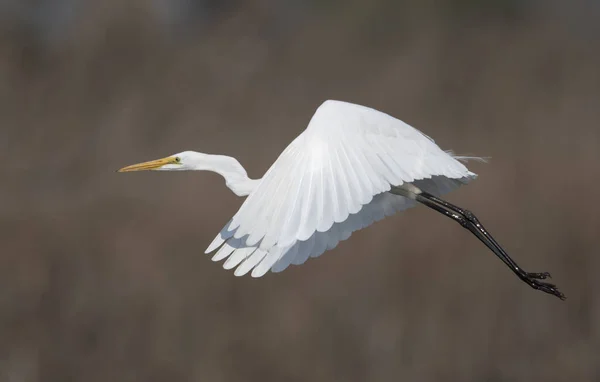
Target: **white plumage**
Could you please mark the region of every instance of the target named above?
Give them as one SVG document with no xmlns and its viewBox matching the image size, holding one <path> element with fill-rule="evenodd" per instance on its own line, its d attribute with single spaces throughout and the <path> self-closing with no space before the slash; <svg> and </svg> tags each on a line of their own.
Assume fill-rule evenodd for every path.
<svg viewBox="0 0 600 382">
<path fill-rule="evenodd" d="M 282 153 L 251 192 L 239 210 L 209 246 L 206 253 L 218 250 L 212 260 L 219 261 L 227 258 L 223 266 L 227 269 L 236 268 L 235 274 L 239 276 L 252 271 L 252 276 L 259 277 L 271 270 L 278 273 L 292 264 L 302 264 L 310 257 L 316 257 L 350 237 L 353 232 L 368 226 L 384 217 L 414 206 L 415 202 L 405 197 L 388 193 L 391 187 L 411 183 L 435 195 L 442 195 L 477 177 L 459 161 L 436 145 L 433 140 L 407 124 L 386 114 L 367 107 L 339 101 L 325 101 L 317 110 L 308 126 Z"/>
<path fill-rule="evenodd" d="M 165 158 L 124 167 L 119 172 L 150 170 L 170 171 L 203 170 L 216 172 L 224 177 L 227 186 L 238 196 L 248 196 L 238 211 L 207 248 L 206 253 L 216 252 L 211 259 L 222 262 L 225 269 L 235 269 L 235 275 L 240 276 L 251 272 L 252 277 L 262 277 L 267 271 L 280 272 L 292 264 L 298 265 L 333 248 L 341 241 L 348 239 L 352 233 L 381 219 L 420 203 L 459 223 L 479 239 L 523 281 L 533 288 L 553 295 L 561 299 L 566 298 L 555 285 L 541 281 L 551 277 L 548 272 L 528 273 L 514 261 L 483 226 L 473 213 L 443 200 L 439 197 L 474 179 L 477 175 L 468 170 L 459 160 L 470 158 L 455 156 L 440 149 L 433 140 L 404 122 L 371 108 L 345 102 L 329 100 L 317 109 L 308 126 L 282 153 L 261 179 L 250 179 L 238 161 L 232 157 L 185 151 Z"/>
</svg>

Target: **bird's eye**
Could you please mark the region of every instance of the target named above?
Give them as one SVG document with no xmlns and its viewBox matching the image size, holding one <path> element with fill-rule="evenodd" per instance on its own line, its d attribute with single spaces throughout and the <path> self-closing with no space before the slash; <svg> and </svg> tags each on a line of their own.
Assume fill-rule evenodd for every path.
<svg viewBox="0 0 600 382">
<path fill-rule="evenodd" d="M 175 161 L 176 163 L 180 163 L 181 161 L 180 157 L 175 157 Z"/>
</svg>

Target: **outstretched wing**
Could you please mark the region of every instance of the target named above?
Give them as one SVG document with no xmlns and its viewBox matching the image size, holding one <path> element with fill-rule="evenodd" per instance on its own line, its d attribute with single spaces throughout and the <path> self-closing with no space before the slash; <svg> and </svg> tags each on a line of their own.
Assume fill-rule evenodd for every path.
<svg viewBox="0 0 600 382">
<path fill-rule="evenodd" d="M 208 248 L 207 253 L 221 247 L 213 259 L 219 260 L 229 257 L 223 266 L 227 269 L 240 265 L 235 274 L 242 275 L 253 269 L 253 277 L 261 276 L 271 268 L 275 271 L 284 269 L 291 263 L 303 263 L 310 256 L 317 256 L 346 238 L 354 231 L 365 227 L 386 216 L 414 205 L 409 199 L 386 193 L 391 187 L 422 180 L 422 186 L 438 195 L 475 177 L 464 165 L 442 150 L 429 138 L 407 124 L 388 115 L 366 107 L 338 101 L 327 101 L 317 109 L 308 126 L 283 152 L 267 172 L 255 190 L 250 194 L 236 214 Z"/>
</svg>

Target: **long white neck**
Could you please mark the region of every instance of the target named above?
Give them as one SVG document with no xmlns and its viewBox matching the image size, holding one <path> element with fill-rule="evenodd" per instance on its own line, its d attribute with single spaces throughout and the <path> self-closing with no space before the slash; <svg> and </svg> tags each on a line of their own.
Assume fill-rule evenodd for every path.
<svg viewBox="0 0 600 382">
<path fill-rule="evenodd" d="M 250 179 L 242 165 L 234 158 L 229 156 L 195 153 L 197 158 L 191 166 L 193 170 L 199 170 L 212 171 L 221 175 L 225 180 L 226 186 L 234 192 L 238 196 L 246 196 L 250 194 L 259 183 L 260 179 Z"/>
</svg>

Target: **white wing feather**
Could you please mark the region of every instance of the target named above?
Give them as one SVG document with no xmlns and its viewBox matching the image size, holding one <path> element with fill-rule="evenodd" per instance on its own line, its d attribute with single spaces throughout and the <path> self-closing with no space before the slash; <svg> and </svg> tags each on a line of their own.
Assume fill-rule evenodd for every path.
<svg viewBox="0 0 600 382">
<path fill-rule="evenodd" d="M 227 258 L 224 267 L 230 269 L 237 266 L 235 275 L 242 275 L 252 270 L 252 277 L 260 277 L 270 269 L 277 273 L 292 264 L 302 264 L 310 257 L 316 257 L 349 237 L 351 233 L 385 217 L 414 205 L 414 201 L 388 193 L 392 185 L 398 186 L 404 183 L 415 183 L 418 187 L 440 196 L 477 176 L 457 160 L 439 148 L 430 138 L 401 121 L 371 108 L 338 101 L 326 101 L 316 111 L 307 128 L 284 150 L 234 216 L 206 250 L 207 254 L 221 247 L 212 260 L 218 261 Z"/>
</svg>

